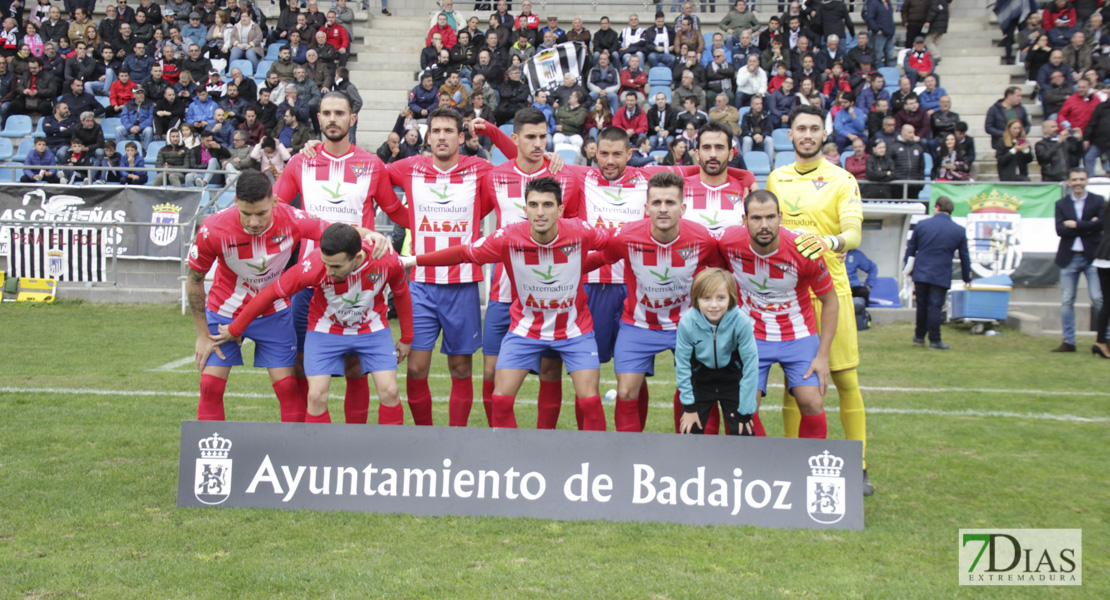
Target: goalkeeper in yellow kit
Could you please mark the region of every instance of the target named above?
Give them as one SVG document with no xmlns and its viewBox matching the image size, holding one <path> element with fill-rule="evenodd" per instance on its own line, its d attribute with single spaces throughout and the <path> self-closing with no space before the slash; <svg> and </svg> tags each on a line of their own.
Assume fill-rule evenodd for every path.
<svg viewBox="0 0 1110 600">
<path fill-rule="evenodd" d="M 801 105 L 795 108 L 789 116 L 789 137 L 794 147 L 796 162 L 772 171 L 765 188 L 780 199 L 783 212 L 782 225 L 788 228 L 812 233 L 797 237 L 798 248 L 804 256 L 814 257 L 828 251 L 834 254 L 842 254 L 859 246 L 861 240 L 862 206 L 858 183 L 850 173 L 826 160 L 819 151 L 826 139 L 823 111 L 814 106 Z M 830 255 L 826 260 L 839 302 L 838 326 L 829 357 L 831 376 L 839 394 L 841 420 L 847 439 L 862 441 L 864 453 L 864 496 L 874 492 L 867 475 L 866 452 L 866 416 L 856 370 L 859 359 L 854 310 L 846 269 L 842 261 Z M 800 412 L 794 399 L 787 390 L 784 394 L 783 413 L 785 434 L 789 437 L 798 437 Z M 814 307 L 820 322 L 820 302 L 814 301 Z"/>
</svg>

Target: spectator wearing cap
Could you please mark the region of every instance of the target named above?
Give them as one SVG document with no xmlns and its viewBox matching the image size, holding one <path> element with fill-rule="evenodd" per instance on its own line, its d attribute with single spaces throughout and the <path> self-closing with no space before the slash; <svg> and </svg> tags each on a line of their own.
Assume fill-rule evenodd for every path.
<svg viewBox="0 0 1110 600">
<path fill-rule="evenodd" d="M 188 18 L 193 10 L 193 3 L 188 0 L 166 0 L 162 11 L 167 28 L 171 26 L 176 26 L 179 30 L 188 24 Z"/>
<path fill-rule="evenodd" d="M 559 25 L 557 16 L 547 16 L 547 25 L 540 30 L 541 35 L 551 32 L 555 35 L 556 43 L 563 43 L 567 41 L 567 34 Z"/>
<path fill-rule="evenodd" d="M 873 61 L 872 56 L 868 54 L 857 55 L 857 60 L 852 67 L 846 66 L 846 70 L 849 75 L 849 82 L 854 92 L 858 95 L 869 83 L 872 75 L 877 73 L 872 67 Z M 850 56 L 849 62 L 853 61 Z M 860 61 L 866 61 L 865 63 Z"/>
<path fill-rule="evenodd" d="M 935 64 L 931 53 L 926 50 L 925 43 L 925 38 L 919 35 L 913 39 L 913 47 L 906 55 L 904 60 L 903 69 L 907 77 L 910 79 L 911 85 L 916 86 L 918 80 L 931 73 L 935 70 Z"/>
<path fill-rule="evenodd" d="M 208 28 L 204 27 L 201 22 L 201 16 L 197 11 L 192 11 L 188 16 L 188 22 L 181 30 L 182 38 L 203 48 L 206 43 Z"/>
<path fill-rule="evenodd" d="M 145 90 L 139 86 L 132 89 L 133 99 L 127 103 L 121 113 L 121 125 L 116 127 L 116 139 L 117 143 L 123 140 L 132 140 L 141 141 L 144 149 L 148 146 L 153 139 L 154 133 L 153 126 L 154 102 L 147 100 Z M 123 77 L 117 83 L 123 82 Z"/>
</svg>

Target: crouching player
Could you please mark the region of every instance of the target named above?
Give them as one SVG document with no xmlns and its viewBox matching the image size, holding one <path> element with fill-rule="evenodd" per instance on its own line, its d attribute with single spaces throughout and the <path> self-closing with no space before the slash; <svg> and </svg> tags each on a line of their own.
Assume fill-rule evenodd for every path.
<svg viewBox="0 0 1110 600">
<path fill-rule="evenodd" d="M 837 298 L 832 279 L 823 258 L 807 259 L 802 256 L 795 243 L 796 234 L 782 227 L 778 200 L 773 193 L 761 189 L 745 198 L 744 226 L 729 226 L 718 241 L 720 254 L 739 283 L 744 310 L 753 324 L 759 358 L 759 392 L 765 396 L 770 367 L 777 362 L 782 366 L 791 393 L 796 397 L 801 413 L 800 438 L 826 438 L 827 424 L 823 404 L 829 376 L 828 356 L 837 325 Z M 817 336 L 815 312 L 809 293 L 810 289 L 827 308 L 821 312 L 821 334 Z M 754 421 L 755 434 L 763 436 L 763 429 L 757 415 Z"/>
<path fill-rule="evenodd" d="M 255 318 L 276 301 L 289 299 L 299 292 L 310 287 L 315 290 L 309 305 L 308 327 L 305 344 L 305 372 L 309 382 L 307 423 L 329 423 L 328 398 L 331 377 L 344 375 L 346 355 L 356 356 L 361 364 L 361 374 L 370 373 L 376 386 L 380 402 L 378 423 L 385 425 L 403 424 L 403 410 L 399 401 L 396 368 L 408 355 L 413 337 L 412 310 L 405 271 L 398 256 L 391 249 L 380 259 L 372 259 L 373 245 L 362 240 L 354 227 L 337 223 L 329 226 L 320 237 L 317 251 L 308 255 L 260 293 L 245 307 L 230 325 L 219 325 L 219 334 L 210 336 L 217 343 L 239 338 Z M 391 288 L 402 332 L 400 340 L 394 345 L 387 317 L 386 284 Z"/>
<path fill-rule="evenodd" d="M 496 365 L 493 398 L 492 426 L 516 428 L 514 408 L 515 397 L 528 372 L 539 372 L 542 353 L 549 350 L 559 353 L 573 382 L 577 398 L 576 405 L 582 416 L 579 427 L 584 430 L 605 430 L 606 424 L 598 389 L 600 366 L 592 321 L 582 286 L 584 262 L 588 252 L 603 247 L 610 237 L 607 230 L 590 226 L 576 219 L 563 219 L 562 190 L 556 179 L 545 177 L 531 180 L 525 188 L 525 211 L 528 221 L 511 224 L 476 242 L 403 259 L 405 266 L 445 266 L 463 263 L 487 264 L 501 262 L 512 286 L 509 329 L 502 342 Z"/>
<path fill-rule="evenodd" d="M 736 282 L 730 273 L 717 267 L 704 270 L 695 277 L 691 291 L 691 307 L 680 320 L 676 339 L 675 366 L 679 397 L 683 410 L 679 426 L 680 433 L 702 434 L 711 409 L 719 403 L 730 435 L 753 435 L 752 419 L 757 410 L 757 383 L 759 356 L 751 322 L 737 306 Z"/>
</svg>

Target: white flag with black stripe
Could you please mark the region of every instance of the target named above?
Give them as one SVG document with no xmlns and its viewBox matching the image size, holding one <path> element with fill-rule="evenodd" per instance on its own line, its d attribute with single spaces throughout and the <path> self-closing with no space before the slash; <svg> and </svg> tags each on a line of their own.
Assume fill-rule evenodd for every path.
<svg viewBox="0 0 1110 600">
<path fill-rule="evenodd" d="M 529 85 L 530 91 L 533 95 L 540 90 L 552 91 L 564 83 L 564 74 L 569 73 L 581 84 L 581 68 L 584 63 L 585 55 L 584 45 L 580 47 L 573 42 L 566 42 L 549 49 L 539 51 L 524 65 L 524 74 Z"/>
<path fill-rule="evenodd" d="M 10 237 L 8 265 L 13 277 L 50 278 L 60 281 L 105 282 L 106 266 L 105 237 L 103 229 L 88 227 L 9 227 Z"/>
</svg>

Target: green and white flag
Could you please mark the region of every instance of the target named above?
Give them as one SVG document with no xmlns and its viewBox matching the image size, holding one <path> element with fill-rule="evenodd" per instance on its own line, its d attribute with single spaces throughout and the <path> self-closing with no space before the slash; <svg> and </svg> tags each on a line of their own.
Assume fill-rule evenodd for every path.
<svg viewBox="0 0 1110 600">
<path fill-rule="evenodd" d="M 966 228 L 973 273 L 981 277 L 1003 274 L 1010 276 L 1016 284 L 1038 286 L 1055 284 L 1059 275 L 1052 262 L 1060 239 L 1056 236 L 1054 218 L 1055 202 L 1062 197 L 1062 189 L 1059 184 L 1024 186 L 985 184 L 962 185 L 937 183 L 931 186 L 930 212 L 937 198 L 945 195 L 954 202 L 953 220 Z"/>
</svg>

